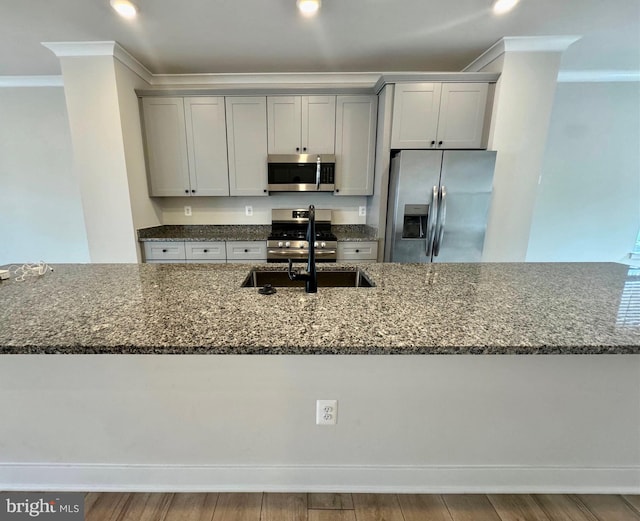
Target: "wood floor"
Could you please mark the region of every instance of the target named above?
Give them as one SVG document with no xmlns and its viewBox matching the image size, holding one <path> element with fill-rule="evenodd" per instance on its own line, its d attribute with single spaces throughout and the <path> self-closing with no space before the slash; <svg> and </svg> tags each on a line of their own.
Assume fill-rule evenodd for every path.
<svg viewBox="0 0 640 521">
<path fill-rule="evenodd" d="M 640 495 L 423 495 L 401 494 L 352 494 L 204 493 L 200 494 L 180 493 L 173 494 L 151 493 L 88 493 L 85 497 L 85 521 L 640 521 Z"/>
</svg>

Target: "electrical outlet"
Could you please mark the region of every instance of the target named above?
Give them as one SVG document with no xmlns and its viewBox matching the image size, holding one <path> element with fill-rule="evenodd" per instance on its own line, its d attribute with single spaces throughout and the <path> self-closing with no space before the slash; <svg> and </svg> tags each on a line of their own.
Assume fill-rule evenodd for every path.
<svg viewBox="0 0 640 521">
<path fill-rule="evenodd" d="M 359 216 L 362 217 L 366 217 L 366 206 L 359 206 Z"/>
<path fill-rule="evenodd" d="M 252 206 L 245 206 L 245 215 L 248 216 L 253 216 L 253 210 Z"/>
<path fill-rule="evenodd" d="M 337 422 L 338 404 L 337 400 L 317 400 L 316 405 L 316 425 L 335 425 Z"/>
<path fill-rule="evenodd" d="M 192 216 L 192 210 L 191 206 L 184 206 L 184 215 L 187 216 Z"/>
</svg>

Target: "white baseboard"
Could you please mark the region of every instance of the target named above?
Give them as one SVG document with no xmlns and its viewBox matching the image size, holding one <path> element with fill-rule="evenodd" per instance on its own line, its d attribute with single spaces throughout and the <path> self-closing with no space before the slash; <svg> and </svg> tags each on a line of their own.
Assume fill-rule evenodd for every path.
<svg viewBox="0 0 640 521">
<path fill-rule="evenodd" d="M 640 467 L 592 467 L 516 466 L 246 466 L 220 465 L 125 465 L 93 464 L 30 464 L 0 463 L 0 490 L 43 491 L 199 492 L 360 492 L 383 493 L 595 493 L 640 494 Z"/>
</svg>

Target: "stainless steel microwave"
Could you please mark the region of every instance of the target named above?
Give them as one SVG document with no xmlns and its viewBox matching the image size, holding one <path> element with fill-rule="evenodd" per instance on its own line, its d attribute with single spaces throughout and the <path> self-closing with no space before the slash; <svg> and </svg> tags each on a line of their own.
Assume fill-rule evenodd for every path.
<svg viewBox="0 0 640 521">
<path fill-rule="evenodd" d="M 301 154 L 297 155 L 268 155 L 268 191 L 316 191 L 333 192 L 335 188 L 335 155 Z"/>
</svg>

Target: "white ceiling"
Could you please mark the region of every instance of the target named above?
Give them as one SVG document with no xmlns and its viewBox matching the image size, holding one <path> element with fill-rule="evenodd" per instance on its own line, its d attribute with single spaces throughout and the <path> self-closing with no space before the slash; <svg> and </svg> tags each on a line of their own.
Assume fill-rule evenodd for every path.
<svg viewBox="0 0 640 521">
<path fill-rule="evenodd" d="M 294 0 L 134 0 L 140 9 L 138 20 L 130 22 L 118 17 L 105 0 L 0 0 L 0 75 L 55 75 L 60 73 L 58 59 L 39 42 L 99 41 L 115 40 L 137 58 L 153 73 L 186 73 L 398 71 L 459 71 L 503 36 L 577 35 L 584 36 L 565 52 L 562 70 L 640 70 L 640 0 L 524 0 L 509 14 L 497 18 L 491 13 L 489 0 L 324 0 L 319 16 L 311 20 L 298 15 Z"/>
</svg>

